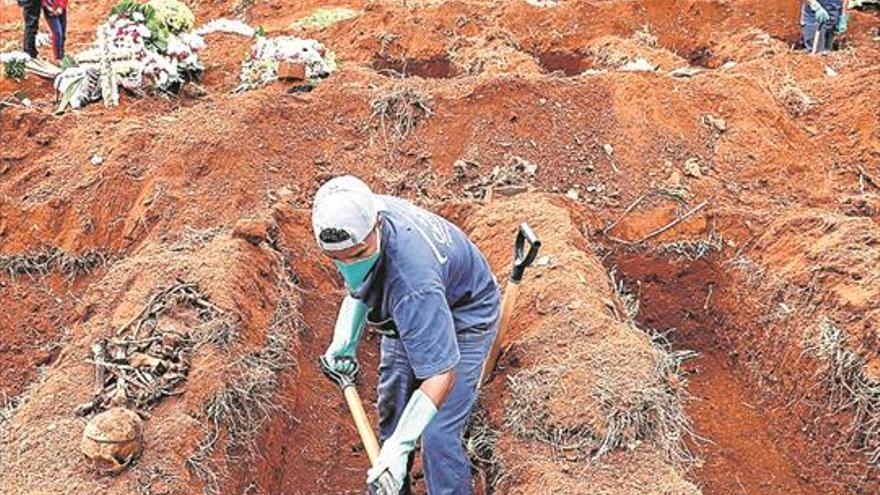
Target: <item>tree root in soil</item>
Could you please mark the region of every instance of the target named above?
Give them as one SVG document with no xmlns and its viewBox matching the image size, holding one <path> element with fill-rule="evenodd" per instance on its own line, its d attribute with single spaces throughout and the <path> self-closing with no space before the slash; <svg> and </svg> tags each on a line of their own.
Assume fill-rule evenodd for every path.
<svg viewBox="0 0 880 495">
<path fill-rule="evenodd" d="M 470 418 L 465 435 L 465 448 L 472 463 L 484 474 L 488 493 L 492 493 L 495 488 L 502 482 L 506 475 L 501 462 L 496 453 L 496 443 L 501 436 L 501 432 L 493 428 L 488 420 L 486 412 L 482 404 L 478 402 Z"/>
<path fill-rule="evenodd" d="M 807 333 L 804 354 L 817 358 L 821 364 L 817 372 L 826 395 L 828 407 L 835 412 L 848 411 L 852 413 L 848 442 L 854 449 L 864 452 L 872 469 L 876 469 L 880 463 L 880 381 L 866 373 L 866 363 L 864 358 L 858 351 L 851 348 L 847 335 L 826 318 L 822 317 L 819 321 L 815 331 Z"/>
<path fill-rule="evenodd" d="M 291 347 L 301 324 L 300 317 L 288 299 L 283 298 L 277 307 L 267 333 L 266 345 L 258 350 L 244 355 L 229 366 L 229 379 L 225 387 L 208 400 L 203 409 L 209 423 L 203 439 L 195 452 L 187 460 L 187 465 L 204 484 L 204 492 L 208 495 L 219 495 L 221 483 L 230 476 L 227 463 L 219 463 L 212 457 L 221 441 L 221 434 L 225 432 L 225 454 L 227 460 L 243 455 L 247 459 L 254 457 L 253 441 L 272 415 L 284 411 L 275 398 L 279 385 L 278 374 L 296 365 Z"/>
<path fill-rule="evenodd" d="M 668 223 L 636 240 L 621 239 L 611 234 L 611 231 L 633 211 L 638 206 L 648 199 L 657 196 L 665 196 L 670 197 L 683 205 L 686 204 L 684 200 L 674 196 L 663 190 L 652 189 L 637 198 L 626 208 L 619 218 L 605 226 L 601 232 L 604 237 L 614 242 L 627 246 L 634 247 L 639 246 L 673 228 L 677 225 L 699 212 L 708 205 L 708 201 L 706 200 L 682 213 Z"/>
<path fill-rule="evenodd" d="M 0 256 L 0 272 L 5 272 L 14 277 L 23 275 L 38 276 L 45 276 L 54 271 L 73 277 L 89 274 L 93 270 L 105 264 L 108 260 L 108 256 L 101 251 L 95 250 L 79 255 L 73 255 L 57 248 L 53 247 L 42 252 Z"/>
</svg>

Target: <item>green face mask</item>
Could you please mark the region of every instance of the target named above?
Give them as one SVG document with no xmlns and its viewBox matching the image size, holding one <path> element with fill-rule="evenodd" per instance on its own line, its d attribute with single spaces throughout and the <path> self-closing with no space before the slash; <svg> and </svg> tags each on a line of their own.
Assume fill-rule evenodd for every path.
<svg viewBox="0 0 880 495">
<path fill-rule="evenodd" d="M 351 291 L 355 291 L 359 289 L 369 271 L 372 269 L 379 257 L 380 251 L 378 251 L 374 254 L 364 259 L 346 263 L 336 260 L 333 261 Z"/>
</svg>

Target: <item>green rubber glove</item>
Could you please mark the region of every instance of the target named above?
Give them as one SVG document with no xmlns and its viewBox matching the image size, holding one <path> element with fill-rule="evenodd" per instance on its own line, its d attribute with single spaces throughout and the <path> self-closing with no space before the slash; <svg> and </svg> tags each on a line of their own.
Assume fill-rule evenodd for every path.
<svg viewBox="0 0 880 495">
<path fill-rule="evenodd" d="M 810 0 L 809 4 L 811 9 L 814 11 L 816 19 L 819 25 L 824 25 L 830 20 L 830 16 L 825 8 L 816 0 Z"/>
<path fill-rule="evenodd" d="M 363 331 L 367 307 L 361 301 L 350 296 L 346 296 L 341 303 L 335 326 L 332 340 L 324 355 L 331 367 L 339 373 L 350 374 L 355 370 L 356 350 Z M 352 359 L 339 359 L 344 357 Z"/>
<path fill-rule="evenodd" d="M 408 455 L 415 449 L 417 439 L 437 413 L 437 407 L 429 397 L 420 390 L 416 390 L 408 402 L 392 435 L 383 444 L 376 465 L 367 472 L 367 484 L 374 489 L 377 495 L 398 495 L 407 474 Z"/>
<path fill-rule="evenodd" d="M 846 32 L 848 25 L 848 17 L 849 17 L 848 13 L 842 13 L 839 18 L 835 31 L 838 34 L 842 34 Z"/>
</svg>

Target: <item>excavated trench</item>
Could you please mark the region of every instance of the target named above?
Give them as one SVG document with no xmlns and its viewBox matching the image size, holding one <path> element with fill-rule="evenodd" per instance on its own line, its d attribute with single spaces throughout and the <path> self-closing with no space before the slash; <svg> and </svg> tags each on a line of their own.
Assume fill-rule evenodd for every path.
<svg viewBox="0 0 880 495">
<path fill-rule="evenodd" d="M 726 337 L 725 314 L 740 310 L 725 306 L 731 282 L 716 253 L 697 259 L 645 251 L 615 250 L 592 276 L 623 280 L 624 292 L 637 297 L 640 308 L 635 318 L 637 325 L 671 346 L 672 351 L 694 350 L 700 355 L 684 364 L 691 400 L 684 402 L 696 436 L 687 443 L 700 460 L 685 471 L 687 477 L 706 494 L 781 493 L 804 495 L 830 493 L 810 481 L 797 462 L 797 451 L 776 425 L 789 419 L 765 401 L 767 393 L 754 383 Z M 307 328 L 300 341 L 301 367 L 282 386 L 280 395 L 296 397 L 292 413 L 298 421 L 275 417 L 267 426 L 260 440 L 260 461 L 243 472 L 238 487 L 257 486 L 267 493 L 282 493 L 297 489 L 309 494 L 313 488 L 340 493 L 359 493 L 363 468 L 367 462 L 343 402 L 308 359 L 324 350 L 326 329 L 332 326 L 337 298 L 342 294 L 334 278 L 317 262 L 298 264 L 298 273 L 307 292 L 302 309 Z M 535 297 L 524 296 L 520 317 L 532 328 L 550 324 L 563 306 L 578 306 L 584 302 L 562 303 L 562 294 L 544 289 L 547 282 L 538 281 Z M 510 222 L 500 221 L 498 208 L 492 207 L 444 207 L 443 214 L 473 228 L 485 217 L 491 227 L 478 226 L 477 241 L 509 238 Z M 507 493 L 518 488 L 515 483 L 496 488 L 490 480 L 499 478 L 498 449 L 510 458 L 511 439 L 496 442 L 478 452 L 484 493 Z M 510 390 L 496 381 L 485 392 L 483 402 L 489 425 L 504 430 L 510 407 Z M 374 412 L 377 341 L 370 337 L 360 351 L 365 372 L 358 387 L 371 416 Z M 528 353 L 519 349 L 502 362 L 506 379 L 528 369 Z M 497 271 L 505 272 L 509 250 L 503 242 L 484 247 Z M 292 241 L 307 233 L 297 220 L 279 221 L 283 239 Z M 547 253 L 551 270 L 561 252 L 550 247 Z M 589 240 L 577 238 L 578 250 L 589 251 Z M 417 465 L 416 493 L 425 493 Z M 552 486 L 571 487 L 564 482 L 543 480 Z M 532 275 L 544 279 L 549 275 L 539 268 Z M 295 467 L 284 459 L 290 455 L 298 458 Z M 592 297 L 586 293 L 573 299 L 582 302 Z M 504 212 L 525 211 L 513 205 Z M 291 249 L 309 251 L 305 243 Z M 527 330 L 519 327 L 519 340 Z M 537 476 L 529 470 L 525 478 Z"/>
<path fill-rule="evenodd" d="M 822 381 L 824 365 L 814 368 L 800 340 L 815 330 L 798 326 L 771 327 L 773 321 L 794 312 L 776 296 L 768 302 L 731 266 L 729 253 L 710 251 L 697 255 L 650 249 L 633 250 L 610 246 L 613 251 L 604 261 L 606 268 L 621 275 L 627 292 L 639 301 L 638 323 L 669 341 L 673 349 L 690 349 L 700 354 L 685 367 L 692 400 L 686 406 L 698 438 L 690 443 L 702 461 L 691 473 L 706 494 L 782 493 L 800 495 L 876 493 L 877 475 L 863 452 L 872 443 L 852 432 L 853 419 L 847 415 L 858 397 L 843 405 L 828 407 L 839 383 Z M 767 307 L 779 306 L 768 315 Z"/>
<path fill-rule="evenodd" d="M 376 54 L 370 64 L 371 68 L 384 76 L 397 78 L 418 77 L 428 79 L 443 79 L 455 77 L 459 72 L 450 59 L 445 55 L 427 58 L 406 58 L 402 59 Z"/>
<path fill-rule="evenodd" d="M 556 50 L 533 53 L 539 64 L 549 73 L 560 71 L 567 77 L 579 75 L 589 69 L 593 68 L 594 64 L 590 56 L 582 54 L 577 51 Z"/>
<path fill-rule="evenodd" d="M 601 244 L 583 235 L 586 212 L 550 195 L 522 195 L 485 205 L 444 206 L 442 213 L 462 225 L 485 251 L 501 281 L 509 268 L 511 236 L 520 220 L 528 220 L 548 243 L 524 284 L 512 327 L 511 350 L 500 363 L 501 374 L 483 392 L 483 416 L 470 438 L 485 493 L 526 493 L 542 485 L 576 494 L 587 486 L 606 486 L 610 493 L 632 493 L 630 483 L 650 483 L 643 493 L 695 493 L 698 486 L 704 494 L 781 493 L 798 495 L 835 494 L 833 469 L 806 465 L 798 458 L 801 446 L 779 425 L 798 421 L 759 383 L 736 343 L 756 327 L 739 327 L 730 322 L 758 309 L 736 306 L 737 281 L 716 250 L 688 256 L 668 250 L 630 249 Z M 272 293 L 290 282 L 301 296 L 287 315 L 299 322 L 289 336 L 293 366 L 278 368 L 271 392 L 273 407 L 259 422 L 249 450 L 230 444 L 228 427 L 220 427 L 224 476 L 215 493 L 361 493 L 367 460 L 339 391 L 322 376 L 313 360 L 324 351 L 343 289 L 312 243 L 307 210 L 275 206 L 272 217 L 256 221 L 257 228 L 202 241 L 205 262 L 187 277 L 209 280 L 222 307 L 237 308 L 243 318 L 242 336 L 253 346 L 275 329 L 278 298 Z M 129 277 L 144 267 L 157 267 L 162 274 L 181 273 L 191 259 L 186 252 L 169 255 L 152 248 L 115 267 L 76 280 L 70 295 L 78 304 L 60 307 L 77 330 L 64 358 L 58 358 L 57 345 L 47 355 L 23 363 L 23 369 L 46 364 L 49 372 L 23 410 L 37 428 L 50 427 L 44 442 L 58 442 L 82 428 L 69 411 L 87 392 L 66 379 L 89 368 L 79 362 L 90 341 L 107 323 L 128 320 L 160 277 Z M 117 477 L 110 494 L 135 485 L 153 495 L 205 488 L 193 470 L 174 465 L 169 448 L 187 453 L 204 442 L 205 418 L 194 412 L 218 384 L 209 367 L 192 374 L 193 390 L 180 401 L 170 398 L 149 421 L 147 453 L 128 476 Z M 685 379 L 691 400 L 681 401 L 696 436 L 672 429 L 700 459 L 695 463 L 668 460 L 676 450 L 655 436 L 656 419 L 633 416 L 637 426 L 596 463 L 587 462 L 607 445 L 595 437 L 610 438 L 607 405 L 622 397 L 648 408 L 678 408 L 680 378 Z M 358 389 L 374 422 L 378 338 L 369 335 L 358 353 L 364 370 Z M 655 383 L 657 364 L 690 349 L 700 355 L 681 364 L 683 377 L 671 370 Z M 73 469 L 74 486 L 93 486 L 75 464 L 58 463 L 59 470 Z M 291 262 L 285 278 L 272 268 L 278 251 Z M 15 279 L 33 298 L 43 280 Z M 209 268 L 227 257 L 236 260 L 218 275 Z M 96 295 L 121 290 L 109 304 L 96 304 Z M 626 315 L 637 300 L 636 327 L 628 327 Z M 56 391 L 75 392 L 57 410 Z M 417 493 L 425 493 L 419 465 L 415 466 Z M 613 395 L 597 402 L 593 394 L 608 387 Z M 195 361 L 203 366 L 217 365 L 210 355 Z M 540 395 L 557 389 L 572 396 Z M 604 383 L 604 374 L 624 380 Z M 643 396 L 643 385 L 659 395 Z M 595 249 L 609 253 L 600 262 Z M 185 439 L 172 436 L 186 430 Z"/>
<path fill-rule="evenodd" d="M 530 493 L 533 487 L 547 483 L 561 490 L 577 490 L 589 483 L 601 484 L 616 493 L 623 488 L 601 471 L 577 472 L 588 457 L 582 449 L 560 453 L 548 452 L 544 431 L 590 444 L 595 433 L 606 429 L 604 403 L 594 402 L 589 392 L 593 381 L 613 394 L 636 394 L 620 401 L 645 401 L 646 407 L 676 407 L 676 392 L 668 388 L 668 399 L 638 398 L 642 387 L 666 387 L 652 382 L 654 366 L 644 353 L 655 352 L 646 335 L 625 328 L 614 309 L 609 316 L 609 297 L 621 307 L 597 258 L 589 252 L 589 242 L 577 233 L 572 214 L 543 195 L 525 196 L 480 207 L 472 204 L 444 206 L 441 213 L 465 228 L 486 253 L 501 281 L 509 268 L 513 236 L 519 220 L 526 220 L 545 235 L 544 258 L 540 259 L 520 299 L 517 321 L 512 327 L 514 348 L 500 364 L 502 374 L 483 390 L 480 417 L 468 435 L 469 451 L 478 468 L 478 493 Z M 241 470 L 234 479 L 235 493 L 257 486 L 260 493 L 361 493 L 363 472 L 368 463 L 340 393 L 318 371 L 313 358 L 323 352 L 343 291 L 335 275 L 321 261 L 310 240 L 306 211 L 287 211 L 277 216 L 280 243 L 290 253 L 300 253 L 294 265 L 304 293 L 301 308 L 305 330 L 298 339 L 298 368 L 280 384 L 278 395 L 288 398 L 289 414 L 272 416 L 258 440 L 256 462 Z M 676 493 L 690 493 L 679 466 L 667 461 L 660 442 L 651 441 L 653 423 L 647 419 L 641 433 L 623 433 L 635 444 L 646 443 L 633 454 L 614 454 L 604 470 L 627 469 L 659 493 L 662 486 L 675 488 Z M 357 388 L 375 425 L 375 388 L 379 338 L 368 335 L 358 353 L 364 370 Z M 560 342 L 560 331 L 566 326 L 577 332 L 584 331 L 577 321 L 603 321 L 592 336 L 576 344 L 584 347 L 587 357 L 571 356 L 569 361 L 554 360 L 561 372 L 546 362 Z M 533 452 L 549 472 L 567 473 L 560 479 L 543 479 L 532 467 L 521 469 L 518 459 L 525 452 Z M 549 390 L 568 387 L 572 397 L 564 400 L 555 395 L 547 397 L 547 412 L 530 411 L 541 403 L 531 386 L 541 383 Z M 579 375 L 584 359 L 597 361 L 613 379 L 607 383 L 590 375 Z M 426 493 L 419 462 L 414 469 L 415 493 Z M 571 284 L 582 288 L 584 283 L 597 285 L 596 292 L 565 289 Z M 615 344 L 630 349 L 631 361 L 621 360 Z M 521 428 L 516 417 L 541 416 Z M 578 265 L 575 271 L 559 270 L 571 261 Z M 507 385 L 510 377 L 523 386 L 513 390 Z M 642 384 L 630 376 L 645 376 Z M 669 400 L 663 405 L 654 404 L 653 400 Z M 555 377 L 544 383 L 546 373 Z M 658 473 L 657 481 L 646 481 Z M 593 316 L 576 316 L 585 311 Z M 559 228 L 569 221 L 569 229 Z"/>
<path fill-rule="evenodd" d="M 692 350 L 700 354 L 687 365 L 689 391 L 693 398 L 686 409 L 694 422 L 696 434 L 702 438 L 692 442 L 692 447 L 702 459 L 702 465 L 694 470 L 694 476 L 706 494 L 777 493 L 808 495 L 827 493 L 819 487 L 805 482 L 797 469 L 797 450 L 774 428 L 774 420 L 787 420 L 768 408 L 767 393 L 749 380 L 750 370 L 743 365 L 726 340 L 725 314 L 738 309 L 724 307 L 723 291 L 730 290 L 724 269 L 719 266 L 719 256 L 712 254 L 696 260 L 647 252 L 618 252 L 605 259 L 606 267 L 619 271 L 629 292 L 639 299 L 638 323 L 664 335 L 674 348 Z"/>
</svg>

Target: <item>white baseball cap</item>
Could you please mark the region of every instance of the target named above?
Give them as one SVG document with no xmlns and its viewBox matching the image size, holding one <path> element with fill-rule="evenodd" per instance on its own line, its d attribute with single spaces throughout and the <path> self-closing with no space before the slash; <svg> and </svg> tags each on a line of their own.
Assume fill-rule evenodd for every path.
<svg viewBox="0 0 880 495">
<path fill-rule="evenodd" d="M 363 181 L 351 175 L 335 177 L 322 185 L 316 193 L 312 208 L 312 220 L 314 235 L 320 247 L 326 251 L 343 250 L 363 242 L 373 229 L 378 219 L 378 212 L 386 209 L 384 204 Z"/>
</svg>

